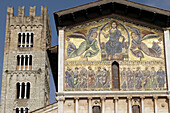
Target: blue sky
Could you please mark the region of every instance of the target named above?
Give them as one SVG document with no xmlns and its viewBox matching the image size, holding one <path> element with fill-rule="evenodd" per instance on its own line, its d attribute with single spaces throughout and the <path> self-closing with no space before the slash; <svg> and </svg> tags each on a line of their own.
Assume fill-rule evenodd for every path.
<svg viewBox="0 0 170 113">
<path fill-rule="evenodd" d="M 57 43 L 57 34 L 56 30 L 53 16 L 53 12 L 69 8 L 84 4 L 92 2 L 97 0 L 0 0 L 0 21 L 1 21 L 0 26 L 0 85 L 1 87 L 2 73 L 3 62 L 4 46 L 5 33 L 6 17 L 7 8 L 9 5 L 9 7 L 13 6 L 14 8 L 14 15 L 17 15 L 18 6 L 25 6 L 26 14 L 27 17 L 29 13 L 29 6 L 36 6 L 37 8 L 37 15 L 40 15 L 40 7 L 43 6 L 47 6 L 50 20 L 52 32 L 52 46 L 56 45 Z M 170 10 L 170 0 L 130 0 L 132 1 L 148 5 L 156 7 L 163 9 Z M 55 90 L 53 81 L 51 79 L 51 92 L 50 97 L 51 95 L 50 102 L 50 103 L 55 102 Z M 0 86 L 0 90 L 1 92 L 1 88 Z"/>
</svg>

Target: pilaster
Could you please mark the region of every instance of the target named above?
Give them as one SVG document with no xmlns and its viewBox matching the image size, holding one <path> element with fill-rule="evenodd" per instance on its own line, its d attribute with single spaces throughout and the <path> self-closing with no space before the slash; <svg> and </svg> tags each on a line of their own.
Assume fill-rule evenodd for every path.
<svg viewBox="0 0 170 113">
<path fill-rule="evenodd" d="M 144 98 L 146 97 L 142 96 L 140 97 L 141 99 L 141 113 L 144 113 Z"/>
<path fill-rule="evenodd" d="M 88 100 L 88 113 L 92 113 L 92 97 L 89 97 Z"/>
<path fill-rule="evenodd" d="M 58 92 L 63 92 L 64 90 L 64 85 L 63 87 L 64 83 L 63 85 L 64 77 L 64 30 L 59 30 L 59 52 L 58 67 Z"/>
<path fill-rule="evenodd" d="M 63 96 L 57 96 L 56 99 L 58 102 L 58 113 L 64 113 L 64 105 L 65 97 Z"/>
<path fill-rule="evenodd" d="M 102 113 L 105 113 L 105 101 L 106 97 L 101 97 L 102 105 Z"/>
<path fill-rule="evenodd" d="M 156 96 L 153 97 L 154 101 L 154 110 L 155 112 L 153 113 L 158 113 L 157 108 L 157 101 L 158 97 Z"/>
<path fill-rule="evenodd" d="M 118 97 L 114 97 L 115 107 L 115 113 L 118 113 L 118 109 L 117 111 L 118 105 Z"/>
<path fill-rule="evenodd" d="M 170 34 L 169 29 L 165 29 L 164 32 L 164 36 L 165 50 L 166 64 L 167 76 L 168 90 L 170 93 L 170 50 L 169 52 L 170 48 Z"/>
<path fill-rule="evenodd" d="M 79 98 L 78 97 L 74 98 L 75 100 L 75 113 L 78 113 L 79 111 L 78 112 L 79 108 Z"/>
<path fill-rule="evenodd" d="M 167 96 L 168 102 L 168 112 L 170 113 L 170 96 Z"/>
<path fill-rule="evenodd" d="M 132 106 L 131 101 L 132 97 L 130 95 L 128 98 L 127 96 L 128 104 L 128 113 L 132 113 Z"/>
</svg>

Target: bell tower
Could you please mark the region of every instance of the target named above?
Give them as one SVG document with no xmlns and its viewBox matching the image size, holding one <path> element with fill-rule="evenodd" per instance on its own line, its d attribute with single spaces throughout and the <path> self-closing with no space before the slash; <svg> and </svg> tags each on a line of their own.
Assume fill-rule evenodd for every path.
<svg viewBox="0 0 170 113">
<path fill-rule="evenodd" d="M 5 40 L 4 55 L 2 84 L 1 97 L 1 113 L 27 113 L 37 108 L 45 106 L 49 103 L 50 89 L 50 69 L 48 56 L 46 51 L 51 45 L 51 32 L 49 20 L 48 16 L 47 7 L 41 7 L 41 15 L 36 17 L 36 7 L 30 7 L 29 16 L 25 16 L 25 7 L 19 7 L 18 12 L 18 16 L 14 16 L 14 11 L 13 7 L 8 7 L 7 10 L 6 29 Z"/>
</svg>

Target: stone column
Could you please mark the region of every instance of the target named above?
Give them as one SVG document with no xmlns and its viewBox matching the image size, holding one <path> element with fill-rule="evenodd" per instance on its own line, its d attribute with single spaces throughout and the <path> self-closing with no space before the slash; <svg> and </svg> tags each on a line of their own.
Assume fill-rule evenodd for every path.
<svg viewBox="0 0 170 113">
<path fill-rule="evenodd" d="M 57 96 L 56 99 L 58 102 L 58 113 L 64 113 L 64 105 L 65 97 L 63 96 Z"/>
<path fill-rule="evenodd" d="M 30 55 L 28 55 L 28 63 L 27 67 L 28 65 L 27 70 L 29 70 L 29 63 Z"/>
<path fill-rule="evenodd" d="M 25 48 L 27 45 L 27 34 L 25 33 L 24 32 L 25 36 Z"/>
<path fill-rule="evenodd" d="M 132 113 L 132 106 L 131 101 L 132 97 L 130 95 L 128 98 L 127 96 L 128 104 L 128 113 Z"/>
<path fill-rule="evenodd" d="M 23 66 L 23 70 L 25 70 L 25 63 L 26 55 L 22 55 L 24 56 Z"/>
<path fill-rule="evenodd" d="M 64 88 L 64 82 L 63 84 L 64 78 L 64 30 L 59 30 L 59 51 L 58 55 L 59 53 L 58 66 L 58 92 L 63 92 Z"/>
<path fill-rule="evenodd" d="M 141 99 L 141 113 L 144 113 L 144 98 L 146 97 L 142 96 L 140 97 Z"/>
<path fill-rule="evenodd" d="M 170 94 L 170 50 L 169 52 L 170 48 L 170 34 L 169 30 L 170 28 L 168 29 L 164 29 L 164 37 L 165 47 L 165 51 L 166 63 L 167 75 L 166 73 L 167 77 L 167 81 L 168 91 Z"/>
<path fill-rule="evenodd" d="M 32 36 L 31 38 L 31 33 L 29 33 L 29 47 L 31 47 L 31 40 Z"/>
<path fill-rule="evenodd" d="M 22 56 L 20 54 L 19 56 L 19 70 L 21 70 L 21 60 Z"/>
<path fill-rule="evenodd" d="M 155 112 L 153 113 L 158 113 L 157 110 L 157 101 L 158 97 L 156 96 L 152 97 L 154 98 L 154 110 Z"/>
<path fill-rule="evenodd" d="M 19 93 L 19 99 L 21 99 L 22 89 L 22 83 L 18 83 L 20 84 L 20 91 L 19 89 L 20 93 L 19 91 L 20 95 Z"/>
<path fill-rule="evenodd" d="M 88 113 L 92 113 L 92 97 L 89 97 L 88 100 Z"/>
<path fill-rule="evenodd" d="M 19 108 L 19 113 L 21 113 L 21 108 Z"/>
<path fill-rule="evenodd" d="M 21 33 L 20 37 L 21 35 L 21 43 L 20 47 L 22 47 L 22 42 L 23 44 L 22 40 L 23 42 L 23 34 Z"/>
<path fill-rule="evenodd" d="M 170 96 L 167 96 L 168 102 L 168 109 L 169 113 L 170 113 Z"/>
<path fill-rule="evenodd" d="M 24 99 L 26 99 L 27 87 L 27 83 L 25 83 L 25 92 Z"/>
<path fill-rule="evenodd" d="M 102 103 L 102 113 L 105 113 L 105 101 L 106 97 L 101 97 Z"/>
<path fill-rule="evenodd" d="M 115 105 L 115 113 L 118 113 L 117 107 L 119 106 L 117 106 L 118 102 L 118 97 L 114 97 Z"/>
<path fill-rule="evenodd" d="M 78 113 L 79 107 L 79 103 L 78 102 L 79 100 L 78 99 L 80 98 L 76 97 L 75 100 L 75 113 Z"/>
</svg>

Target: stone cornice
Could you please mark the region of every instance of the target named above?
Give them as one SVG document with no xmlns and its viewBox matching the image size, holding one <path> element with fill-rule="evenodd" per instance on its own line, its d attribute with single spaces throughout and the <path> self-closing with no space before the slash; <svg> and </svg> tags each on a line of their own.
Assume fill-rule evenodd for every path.
<svg viewBox="0 0 170 113">
<path fill-rule="evenodd" d="M 15 70 L 17 71 L 10 70 L 6 70 L 5 73 L 10 74 L 41 74 L 42 72 L 42 70 L 40 69 L 36 70 L 29 70 L 21 71 L 17 70 L 19 71 Z"/>
<path fill-rule="evenodd" d="M 88 96 L 95 97 L 99 95 L 101 95 L 102 97 L 102 95 L 106 96 L 107 94 L 107 97 L 112 97 L 114 94 L 115 96 L 118 95 L 120 97 L 127 97 L 127 95 L 129 96 L 138 97 L 142 97 L 140 96 L 145 95 L 145 97 L 158 96 L 167 96 L 169 95 L 168 91 L 101 91 L 103 92 L 97 91 L 98 92 L 94 91 L 67 91 L 63 92 L 60 93 L 58 91 L 57 94 L 56 92 L 57 96 L 62 96 L 60 95 L 67 97 L 72 97 L 77 96 L 82 97 L 86 96 L 87 98 Z"/>
</svg>

